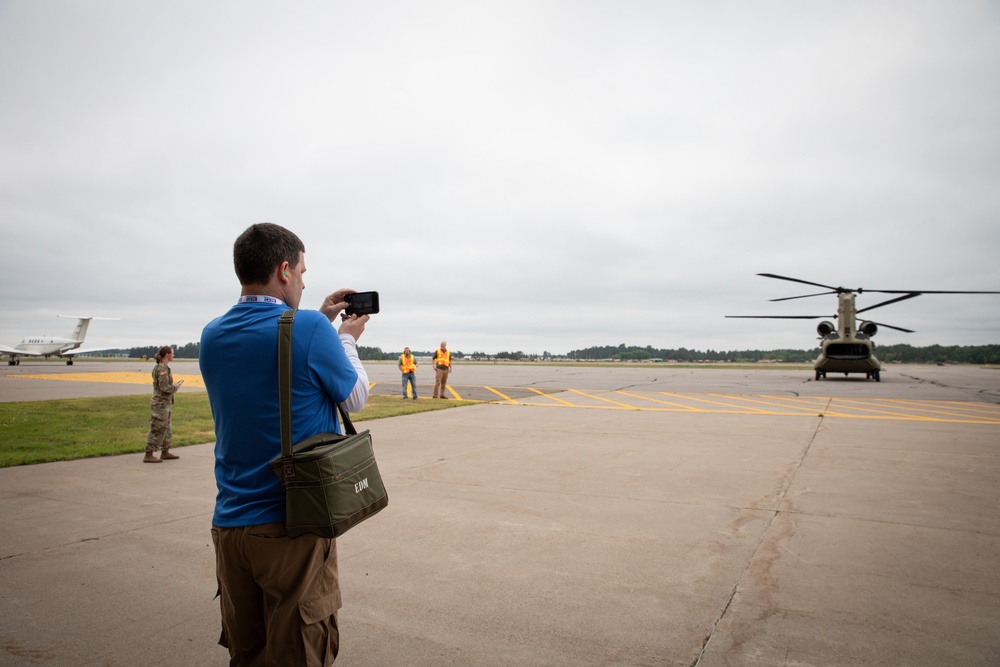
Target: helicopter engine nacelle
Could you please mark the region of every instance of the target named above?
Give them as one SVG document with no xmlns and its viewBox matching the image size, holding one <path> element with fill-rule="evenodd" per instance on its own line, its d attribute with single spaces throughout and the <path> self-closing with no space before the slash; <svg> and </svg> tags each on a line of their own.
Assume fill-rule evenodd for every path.
<svg viewBox="0 0 1000 667">
<path fill-rule="evenodd" d="M 875 335 L 878 331 L 878 327 L 875 322 L 866 321 L 862 321 L 858 328 L 859 331 L 870 337 Z"/>
<path fill-rule="evenodd" d="M 821 337 L 825 337 L 832 333 L 836 330 L 835 325 L 831 322 L 827 321 L 823 321 L 817 325 L 817 332 Z"/>
</svg>

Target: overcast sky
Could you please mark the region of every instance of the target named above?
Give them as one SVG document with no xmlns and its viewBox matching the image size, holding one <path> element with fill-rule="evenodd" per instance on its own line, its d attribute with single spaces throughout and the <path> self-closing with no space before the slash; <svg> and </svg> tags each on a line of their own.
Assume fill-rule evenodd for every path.
<svg viewBox="0 0 1000 667">
<path fill-rule="evenodd" d="M 136 2 L 0 0 L 0 209 L 6 278 L 0 284 L 0 342 L 11 346 L 30 334 L 67 334 L 73 325 L 60 314 L 121 318 L 93 323 L 85 346 L 185 344 L 234 303 L 240 291 L 232 266 L 232 242 L 252 222 L 272 221 L 295 231 L 306 244 L 306 308 L 338 287 L 379 290 L 383 309 L 359 342 L 388 351 L 433 349 L 444 338 L 455 351 L 554 353 L 607 344 L 724 350 L 813 347 L 816 321 L 723 319 L 726 314 L 834 314 L 834 296 L 775 303 L 766 300 L 822 290 L 754 276 L 767 271 L 835 286 L 875 289 L 1000 290 L 1000 4 L 993 0 L 584 2 Z M 876 342 L 959 345 L 1000 343 L 1000 296 L 923 296 L 871 312 L 873 320 L 917 330 L 914 335 L 882 330 Z M 864 293 L 859 308 L 882 299 Z"/>
</svg>

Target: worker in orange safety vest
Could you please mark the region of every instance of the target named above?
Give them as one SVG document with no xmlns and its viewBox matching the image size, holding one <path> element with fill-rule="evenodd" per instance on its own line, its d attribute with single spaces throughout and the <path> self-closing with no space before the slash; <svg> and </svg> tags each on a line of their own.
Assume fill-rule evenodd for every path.
<svg viewBox="0 0 1000 667">
<path fill-rule="evenodd" d="M 452 367 L 451 362 L 451 355 L 446 346 L 446 341 L 441 341 L 439 349 L 434 351 L 433 360 L 435 371 L 434 398 L 448 398 L 445 394 L 447 379 Z"/>
<path fill-rule="evenodd" d="M 405 347 L 403 353 L 399 358 L 398 367 L 402 374 L 402 394 L 403 400 L 407 400 L 407 385 L 409 384 L 411 388 L 412 399 L 417 401 L 417 388 L 415 376 L 415 372 L 418 364 L 412 354 L 409 347 Z"/>
</svg>

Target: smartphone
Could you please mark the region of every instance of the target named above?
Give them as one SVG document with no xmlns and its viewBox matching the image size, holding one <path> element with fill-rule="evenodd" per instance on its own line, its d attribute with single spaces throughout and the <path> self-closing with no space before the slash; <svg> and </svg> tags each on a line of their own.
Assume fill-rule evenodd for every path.
<svg viewBox="0 0 1000 667">
<path fill-rule="evenodd" d="M 379 312 L 379 295 L 377 291 L 369 291 L 367 292 L 361 292 L 349 293 L 344 297 L 348 304 L 348 308 L 344 311 L 348 315 L 355 315 L 374 314 Z"/>
</svg>

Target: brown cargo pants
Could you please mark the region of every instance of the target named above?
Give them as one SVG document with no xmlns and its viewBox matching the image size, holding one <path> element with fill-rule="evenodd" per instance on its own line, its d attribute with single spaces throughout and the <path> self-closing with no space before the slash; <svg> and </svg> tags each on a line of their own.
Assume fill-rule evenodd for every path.
<svg viewBox="0 0 1000 667">
<path fill-rule="evenodd" d="M 283 524 L 266 524 L 239 528 L 211 527 L 215 549 L 223 632 L 218 643 L 229 649 L 232 667 L 262 667 L 296 665 L 312 667 L 332 666 L 339 649 L 337 612 L 341 606 L 336 540 L 310 535 L 289 539 Z"/>
</svg>

